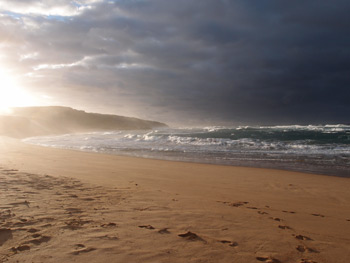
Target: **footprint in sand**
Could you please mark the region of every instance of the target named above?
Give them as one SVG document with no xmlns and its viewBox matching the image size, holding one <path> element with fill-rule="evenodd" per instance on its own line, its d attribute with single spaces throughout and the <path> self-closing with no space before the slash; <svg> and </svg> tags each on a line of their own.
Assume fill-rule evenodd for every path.
<svg viewBox="0 0 350 263">
<path fill-rule="evenodd" d="M 107 224 L 103 224 L 100 226 L 105 228 L 108 227 L 115 227 L 118 225 L 115 223 L 111 223 L 113 222 Z"/>
<path fill-rule="evenodd" d="M 314 253 L 318 253 L 320 252 L 316 250 L 305 246 L 304 245 L 300 245 L 295 248 L 298 250 L 298 251 L 303 253 L 304 252 Z"/>
<path fill-rule="evenodd" d="M 223 240 L 218 241 L 224 244 L 227 244 L 232 247 L 237 247 L 238 245 L 238 243 L 233 241 Z"/>
<path fill-rule="evenodd" d="M 101 239 L 112 240 L 119 240 L 119 237 L 117 236 L 104 235 L 102 236 L 97 237 Z"/>
<path fill-rule="evenodd" d="M 25 250 L 30 250 L 30 246 L 26 245 L 22 245 L 17 247 L 12 247 L 11 250 L 16 253 L 18 252 L 27 251 Z"/>
<path fill-rule="evenodd" d="M 24 202 L 20 202 L 10 203 L 9 205 L 13 206 L 17 206 L 24 205 L 28 207 L 29 207 L 30 201 L 29 203 L 26 199 Z"/>
<path fill-rule="evenodd" d="M 269 213 L 262 211 L 258 211 L 259 214 L 263 215 L 267 215 Z"/>
<path fill-rule="evenodd" d="M 186 239 L 186 240 L 193 241 L 206 241 L 200 237 L 196 234 L 189 231 L 186 233 L 177 235 L 179 236 Z"/>
<path fill-rule="evenodd" d="M 294 214 L 297 212 L 292 211 L 288 211 L 284 210 L 281 212 Z"/>
<path fill-rule="evenodd" d="M 81 209 L 77 208 L 68 208 L 64 210 L 68 211 L 67 212 L 71 214 L 76 213 L 82 213 L 83 211 Z"/>
<path fill-rule="evenodd" d="M 34 223 L 34 222 L 26 220 L 27 219 L 20 219 L 20 221 L 16 222 L 15 222 L 11 225 L 19 227 L 23 226 L 27 226 L 35 224 Z"/>
<path fill-rule="evenodd" d="M 80 228 L 84 225 L 91 222 L 91 221 L 84 220 L 86 221 L 79 219 L 73 219 L 73 220 L 66 222 L 65 221 L 66 227 L 64 228 L 67 228 L 71 230 L 76 230 Z"/>
<path fill-rule="evenodd" d="M 143 228 L 151 230 L 155 229 L 153 226 L 149 225 L 142 225 L 137 227 L 142 228 Z"/>
<path fill-rule="evenodd" d="M 320 214 L 310 214 L 313 216 L 322 217 L 326 217 L 324 215 Z"/>
<path fill-rule="evenodd" d="M 1 228 L 0 231 L 0 246 L 2 246 L 5 242 L 13 237 L 12 234 L 12 230 L 10 229 L 5 228 Z"/>
<path fill-rule="evenodd" d="M 87 201 L 93 201 L 96 199 L 92 198 L 83 198 L 80 200 Z"/>
<path fill-rule="evenodd" d="M 85 248 L 85 245 L 81 244 L 76 244 L 75 247 L 77 249 Z"/>
<path fill-rule="evenodd" d="M 49 242 L 51 239 L 51 237 L 47 236 L 43 236 L 39 235 L 40 238 L 36 238 L 26 242 L 25 244 L 31 243 L 35 245 L 40 245 L 40 244 Z"/>
<path fill-rule="evenodd" d="M 281 222 L 282 220 L 282 219 L 275 217 L 273 217 L 269 218 L 275 221 Z"/>
<path fill-rule="evenodd" d="M 3 219 L 8 219 L 15 216 L 10 209 L 6 209 L 8 210 L 0 211 L 0 219 L 5 220 Z M 5 209 L 7 208 L 0 207 L 0 209 Z"/>
<path fill-rule="evenodd" d="M 285 229 L 283 230 L 289 229 L 293 229 L 291 227 L 284 225 L 281 225 L 277 226 L 281 229 Z"/>
<path fill-rule="evenodd" d="M 162 228 L 164 229 L 160 229 L 158 232 L 158 233 L 163 234 L 170 234 L 170 231 L 168 231 L 168 228 Z"/>
<path fill-rule="evenodd" d="M 31 228 L 27 230 L 27 232 L 31 233 L 35 233 L 40 231 L 34 228 Z"/>
<path fill-rule="evenodd" d="M 237 202 L 233 203 L 224 201 L 218 201 L 216 202 L 222 203 L 226 205 L 234 207 L 238 207 L 243 206 L 249 203 L 250 202 Z"/>
<path fill-rule="evenodd" d="M 257 260 L 260 261 L 268 263 L 281 263 L 279 260 L 272 257 L 256 257 Z"/>
<path fill-rule="evenodd" d="M 302 259 L 298 262 L 301 263 L 317 263 L 317 262 L 312 260 L 306 259 Z"/>
<path fill-rule="evenodd" d="M 76 255 L 78 255 L 82 253 L 86 253 L 96 250 L 96 248 L 91 248 L 93 247 L 87 248 L 82 244 L 78 244 L 77 243 L 76 248 L 78 250 L 71 252 L 71 254 Z"/>
<path fill-rule="evenodd" d="M 295 238 L 299 240 L 309 241 L 313 240 L 311 238 L 306 236 L 300 235 L 296 235 Z"/>
</svg>

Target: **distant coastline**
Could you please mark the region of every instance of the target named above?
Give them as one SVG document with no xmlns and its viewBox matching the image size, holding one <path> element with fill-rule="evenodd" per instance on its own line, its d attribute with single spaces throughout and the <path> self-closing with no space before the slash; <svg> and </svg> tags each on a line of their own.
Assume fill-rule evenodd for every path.
<svg viewBox="0 0 350 263">
<path fill-rule="evenodd" d="M 136 118 L 112 115 L 93 113 L 89 113 L 71 108 L 58 106 L 51 106 L 47 107 L 34 107 L 12 108 L 12 115 L 0 116 L 0 135 L 18 138 L 23 138 L 35 136 L 54 135 L 81 132 L 121 130 L 131 130 L 150 129 L 162 127 L 167 127 L 167 125 L 163 123 L 155 121 L 144 120 Z"/>
</svg>

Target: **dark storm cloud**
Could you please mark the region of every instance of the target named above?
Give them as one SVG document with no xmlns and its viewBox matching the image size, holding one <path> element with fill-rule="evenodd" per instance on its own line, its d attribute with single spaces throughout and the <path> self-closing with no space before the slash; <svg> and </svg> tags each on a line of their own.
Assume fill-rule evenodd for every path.
<svg viewBox="0 0 350 263">
<path fill-rule="evenodd" d="M 350 4 L 346 1 L 267 1 L 183 0 L 175 1 L 153 0 L 113 1 L 60 1 L 59 6 L 68 13 L 61 11 L 59 20 L 40 13 L 32 14 L 17 10 L 18 17 L 3 15 L 0 19 L 0 29 L 7 40 L 18 43 L 6 46 L 8 61 L 33 77 L 28 81 L 34 90 L 44 92 L 59 99 L 63 104 L 78 105 L 87 108 L 177 123 L 225 122 L 230 123 L 290 123 L 349 122 L 350 110 L 350 48 L 350 22 L 349 18 Z M 18 61 L 18 56 L 38 52 L 38 55 Z M 72 8 L 83 4 L 85 8 L 75 12 Z M 10 23 L 17 35 L 8 30 Z M 12 6 L 11 12 L 16 13 Z"/>
</svg>

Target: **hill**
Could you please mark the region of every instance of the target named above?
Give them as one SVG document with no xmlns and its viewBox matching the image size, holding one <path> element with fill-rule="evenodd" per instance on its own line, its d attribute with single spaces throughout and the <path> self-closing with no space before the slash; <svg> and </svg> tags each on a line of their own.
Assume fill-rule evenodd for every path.
<svg viewBox="0 0 350 263">
<path fill-rule="evenodd" d="M 91 113 L 67 107 L 55 106 L 48 107 L 34 107 L 12 108 L 12 115 L 0 116 L 0 135 L 20 138 L 53 134 L 60 134 L 82 132 L 100 131 L 121 130 L 151 129 L 159 127 L 166 127 L 167 125 L 163 123 L 122 116 L 105 114 Z"/>
</svg>

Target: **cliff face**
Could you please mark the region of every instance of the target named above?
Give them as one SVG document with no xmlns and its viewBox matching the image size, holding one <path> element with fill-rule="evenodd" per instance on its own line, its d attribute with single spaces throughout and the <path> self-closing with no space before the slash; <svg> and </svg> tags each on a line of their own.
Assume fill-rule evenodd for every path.
<svg viewBox="0 0 350 263">
<path fill-rule="evenodd" d="M 59 134 L 79 132 L 99 131 L 118 130 L 126 130 L 149 129 L 168 126 L 166 124 L 158 122 L 114 115 L 110 115 L 85 112 L 66 107 L 53 106 L 51 107 L 36 107 L 14 108 L 11 116 L 0 116 L 0 135 L 21 138 L 35 136 L 54 134 Z"/>
</svg>

